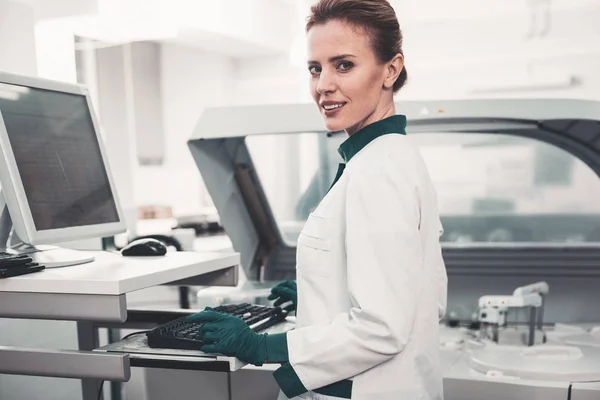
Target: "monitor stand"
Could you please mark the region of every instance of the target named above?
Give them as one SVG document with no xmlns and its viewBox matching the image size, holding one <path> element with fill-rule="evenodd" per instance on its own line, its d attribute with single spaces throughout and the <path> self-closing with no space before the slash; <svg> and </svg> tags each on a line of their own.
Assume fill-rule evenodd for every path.
<svg viewBox="0 0 600 400">
<path fill-rule="evenodd" d="M 90 255 L 86 252 L 58 247 L 49 245 L 43 245 L 33 246 L 25 243 L 17 236 L 16 232 L 12 229 L 13 225 L 8 208 L 5 203 L 1 189 L 0 192 L 0 251 L 17 254 L 25 254 L 32 258 L 33 261 L 45 266 L 47 268 L 53 268 L 70 266 L 88 263 L 94 261 L 94 256 Z"/>
<path fill-rule="evenodd" d="M 56 246 L 45 245 L 31 246 L 23 243 L 10 247 L 9 252 L 14 252 L 18 254 L 25 254 L 32 258 L 33 262 L 35 262 L 50 268 L 64 267 L 88 263 L 94 261 L 94 256 L 86 253 L 86 252 L 63 248 Z M 17 236 L 16 235 L 13 231 L 13 236 Z"/>
</svg>

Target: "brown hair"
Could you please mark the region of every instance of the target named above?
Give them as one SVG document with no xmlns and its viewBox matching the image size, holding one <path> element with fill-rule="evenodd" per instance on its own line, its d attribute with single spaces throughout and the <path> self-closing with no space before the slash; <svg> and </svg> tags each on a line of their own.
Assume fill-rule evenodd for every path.
<svg viewBox="0 0 600 400">
<path fill-rule="evenodd" d="M 369 36 L 375 55 L 381 63 L 389 62 L 398 52 L 403 56 L 402 45 L 403 38 L 395 12 L 387 0 L 321 0 L 311 7 L 311 13 L 307 20 L 306 33 L 316 24 L 323 24 L 331 20 L 342 20 L 360 29 L 364 29 L 365 33 Z M 408 77 L 406 68 L 404 67 L 393 86 L 394 93 L 405 85 Z"/>
</svg>

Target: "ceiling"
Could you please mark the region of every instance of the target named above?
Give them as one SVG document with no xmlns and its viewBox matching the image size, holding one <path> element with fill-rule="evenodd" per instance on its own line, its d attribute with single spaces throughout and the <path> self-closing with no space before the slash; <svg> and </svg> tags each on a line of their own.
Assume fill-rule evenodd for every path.
<svg viewBox="0 0 600 400">
<path fill-rule="evenodd" d="M 310 6 L 314 0 L 57 0 L 19 0 L 34 7 L 38 20 L 58 19 L 71 26 L 76 34 L 106 42 L 124 42 L 140 40 L 152 40 L 194 47 L 236 58 L 287 54 L 298 36 L 303 35 L 303 25 Z M 597 44 L 600 37 L 600 0 L 453 0 L 390 0 L 395 8 L 406 38 L 405 47 L 415 56 L 423 57 L 429 54 L 438 58 L 446 52 L 452 54 L 462 51 L 480 56 L 484 54 L 511 51 L 518 45 L 530 54 L 530 43 L 548 51 L 571 44 L 584 52 L 600 48 Z"/>
</svg>

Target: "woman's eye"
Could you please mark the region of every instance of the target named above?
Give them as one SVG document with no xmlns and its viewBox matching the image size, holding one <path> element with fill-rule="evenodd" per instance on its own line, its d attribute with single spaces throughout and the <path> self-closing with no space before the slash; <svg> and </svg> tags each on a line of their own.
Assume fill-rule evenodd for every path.
<svg viewBox="0 0 600 400">
<path fill-rule="evenodd" d="M 343 70 L 341 71 L 346 71 L 352 68 L 353 66 L 353 64 L 351 62 L 347 61 L 343 61 L 338 64 L 338 69 Z"/>
<path fill-rule="evenodd" d="M 309 72 L 313 75 L 320 73 L 321 71 L 320 67 L 316 66 L 310 66 L 309 68 Z"/>
</svg>

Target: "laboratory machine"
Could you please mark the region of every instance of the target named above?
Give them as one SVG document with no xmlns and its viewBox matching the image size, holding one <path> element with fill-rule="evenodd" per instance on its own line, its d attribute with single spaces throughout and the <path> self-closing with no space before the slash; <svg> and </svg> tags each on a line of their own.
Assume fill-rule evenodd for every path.
<svg viewBox="0 0 600 400">
<path fill-rule="evenodd" d="M 594 346 L 594 336 L 599 328 L 584 325 L 544 324 L 543 318 L 536 318 L 532 309 L 539 309 L 542 304 L 541 298 L 550 292 L 547 282 L 538 282 L 517 289 L 510 295 L 484 295 L 479 300 L 478 324 L 476 328 L 456 327 L 441 327 L 440 344 L 444 365 L 445 390 L 447 397 L 454 399 L 499 399 L 503 398 L 590 399 L 598 398 L 600 385 L 600 352 Z M 509 310 L 518 311 L 522 309 L 531 316 L 527 324 L 510 324 L 508 320 Z M 581 392 L 580 387 L 585 387 L 585 391 Z"/>
<path fill-rule="evenodd" d="M 449 280 L 447 317 L 439 327 L 446 399 L 504 399 L 508 398 L 583 399 L 600 398 L 600 353 L 589 342 L 598 335 L 600 284 L 600 207 L 595 200 L 600 193 L 600 102 L 580 100 L 540 99 L 474 100 L 399 102 L 395 111 L 408 117 L 407 135 L 419 146 L 437 190 L 444 233 L 441 238 Z M 308 215 L 326 193 L 341 160 L 336 150 L 346 137 L 344 132 L 326 132 L 314 104 L 288 104 L 213 108 L 204 111 L 188 144 L 233 247 L 240 253 L 244 284 L 236 288 L 198 291 L 197 305 L 247 301 L 256 302 L 269 284 L 294 277 L 296 239 Z M 265 372 L 261 386 L 275 389 L 268 367 L 246 369 Z M 571 336 L 559 334 L 569 327 Z M 449 315 L 455 316 L 450 327 Z"/>
</svg>

